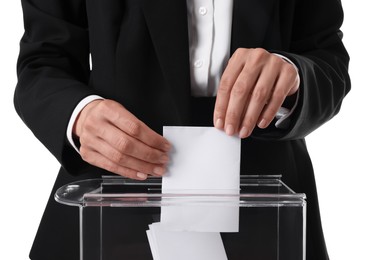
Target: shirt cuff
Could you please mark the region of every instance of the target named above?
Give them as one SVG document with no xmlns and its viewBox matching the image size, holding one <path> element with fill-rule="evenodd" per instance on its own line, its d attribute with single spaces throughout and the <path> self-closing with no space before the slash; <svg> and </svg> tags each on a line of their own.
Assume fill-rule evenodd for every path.
<svg viewBox="0 0 372 260">
<path fill-rule="evenodd" d="M 299 97 L 299 93 L 300 89 L 299 88 L 296 94 L 296 99 L 294 104 L 292 108 L 290 109 L 282 107 L 280 108 L 275 117 L 276 117 L 277 121 L 274 126 L 280 129 L 284 129 L 288 128 L 290 120 L 290 117 L 293 112 L 297 106 Z M 297 76 L 299 80 L 299 85 L 300 83 L 300 77 L 298 71 L 299 71 L 297 66 L 288 58 L 280 54 L 275 53 L 271 53 L 281 58 L 287 62 L 294 66 L 297 72 Z"/>
<path fill-rule="evenodd" d="M 290 121 L 290 117 L 293 113 L 295 109 L 297 106 L 299 98 L 299 89 L 296 94 L 297 95 L 296 98 L 295 102 L 292 108 L 290 109 L 282 107 L 281 106 L 278 112 L 277 111 L 275 118 L 276 116 L 277 122 L 275 123 L 275 127 L 281 129 L 287 129 L 289 125 Z"/>
<path fill-rule="evenodd" d="M 73 139 L 73 135 L 72 130 L 77 117 L 84 107 L 89 103 L 95 100 L 101 99 L 105 99 L 97 95 L 90 95 L 81 100 L 75 108 L 72 114 L 71 115 L 66 132 L 67 138 L 72 147 L 79 153 L 79 149 Z"/>
</svg>

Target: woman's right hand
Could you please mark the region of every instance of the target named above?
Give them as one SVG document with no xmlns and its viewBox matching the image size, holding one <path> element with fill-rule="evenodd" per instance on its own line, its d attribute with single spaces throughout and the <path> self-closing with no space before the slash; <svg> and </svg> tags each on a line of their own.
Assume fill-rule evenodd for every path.
<svg viewBox="0 0 372 260">
<path fill-rule="evenodd" d="M 142 180 L 146 179 L 148 175 L 161 176 L 166 172 L 166 167 L 169 160 L 167 153 L 171 148 L 171 144 L 163 137 L 152 130 L 120 104 L 112 100 L 94 100 L 84 107 L 76 119 L 73 129 L 74 136 L 78 138 L 80 142 L 80 153 L 83 160 L 93 165 L 125 177 Z"/>
</svg>

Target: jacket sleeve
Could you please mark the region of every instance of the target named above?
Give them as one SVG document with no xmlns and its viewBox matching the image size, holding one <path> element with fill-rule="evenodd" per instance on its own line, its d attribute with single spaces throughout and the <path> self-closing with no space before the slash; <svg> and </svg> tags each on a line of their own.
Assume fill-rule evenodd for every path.
<svg viewBox="0 0 372 260">
<path fill-rule="evenodd" d="M 343 20 L 343 12 L 340 0 L 299 0 L 295 6 L 293 18 L 293 26 L 291 34 L 291 42 L 289 51 L 274 50 L 272 51 L 286 56 L 295 63 L 299 70 L 301 80 L 299 100 L 296 108 L 290 119 L 290 126 L 285 130 L 277 129 L 271 125 L 268 130 L 255 129 L 254 138 L 264 139 L 287 140 L 303 138 L 332 118 L 339 112 L 343 99 L 350 90 L 350 81 L 348 73 L 348 67 L 349 57 L 342 42 L 342 33 L 340 30 Z"/>
<path fill-rule="evenodd" d="M 18 84 L 15 91 L 14 102 L 17 113 L 34 134 L 69 172 L 74 173 L 75 169 L 81 168 L 83 163 L 79 156 L 68 143 L 66 136 L 67 125 L 72 112 L 81 99 L 93 93 L 88 84 L 90 71 L 89 62 L 89 42 L 85 4 L 83 0 L 22 0 L 25 31 L 20 43 L 20 52 L 17 65 Z"/>
</svg>

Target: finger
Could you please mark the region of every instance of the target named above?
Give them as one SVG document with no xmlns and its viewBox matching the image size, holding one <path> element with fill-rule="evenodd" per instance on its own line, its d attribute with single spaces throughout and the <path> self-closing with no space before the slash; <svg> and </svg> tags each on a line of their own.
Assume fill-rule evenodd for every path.
<svg viewBox="0 0 372 260">
<path fill-rule="evenodd" d="M 94 150 L 88 149 L 85 147 L 81 147 L 80 152 L 83 159 L 92 165 L 99 167 L 108 171 L 122 176 L 127 177 L 132 179 L 143 180 L 147 179 L 148 175 L 144 173 L 135 171 L 131 169 L 121 166 L 115 163 Z"/>
<path fill-rule="evenodd" d="M 130 136 L 114 126 L 110 126 L 112 127 L 107 127 L 103 130 L 101 132 L 98 137 L 104 140 L 111 146 L 122 154 L 133 157 L 146 162 L 154 164 L 168 164 L 169 158 L 166 152 L 156 149 L 142 142 L 137 139 Z"/>
<path fill-rule="evenodd" d="M 110 158 L 110 161 L 121 166 L 131 169 L 135 171 L 144 173 L 150 175 L 163 176 L 166 171 L 166 167 L 161 164 L 155 164 L 149 163 L 127 155 L 123 154 L 111 146 L 102 139 L 99 139 L 94 142 L 94 147 L 88 146 L 91 150 L 93 150 L 107 158 Z"/>
<path fill-rule="evenodd" d="M 165 152 L 170 151 L 171 147 L 170 143 L 163 137 L 151 129 L 138 119 L 121 105 L 114 101 L 107 100 L 98 104 L 100 112 L 99 115 L 103 115 L 106 121 L 117 127 L 128 135 L 154 148 L 161 150 Z"/>
<path fill-rule="evenodd" d="M 266 128 L 271 122 L 282 105 L 285 99 L 290 93 L 292 91 L 297 88 L 298 90 L 298 83 L 297 74 L 290 72 L 284 72 L 280 73 L 269 102 L 262 112 L 259 120 L 258 127 L 262 128 Z"/>
<path fill-rule="evenodd" d="M 258 76 L 260 72 L 257 68 L 250 68 L 247 66 L 245 66 L 238 77 L 231 91 L 230 98 L 228 102 L 228 107 L 226 112 L 225 123 L 225 130 L 228 135 L 232 135 L 236 133 L 241 124 L 241 121 L 245 113 L 247 106 L 248 101 L 253 88 L 256 83 Z"/>
<path fill-rule="evenodd" d="M 242 121 L 239 132 L 239 137 L 244 138 L 248 137 L 252 132 L 255 127 L 264 107 L 269 100 L 277 77 L 277 73 L 274 69 L 269 66 L 264 69 L 260 74 L 255 86 L 250 97 L 246 112 Z"/>
<path fill-rule="evenodd" d="M 166 152 L 170 151 L 171 147 L 170 143 L 162 136 L 157 133 L 151 129 L 142 122 L 136 118 L 131 114 L 129 115 L 124 115 L 114 122 L 113 123 L 117 125 L 117 127 L 123 131 L 128 135 L 149 146 L 162 151 Z"/>
<path fill-rule="evenodd" d="M 222 76 L 218 89 L 214 111 L 214 124 L 216 128 L 223 130 L 225 125 L 225 119 L 226 113 L 228 106 L 230 95 L 231 90 L 244 66 L 244 63 L 236 53 L 234 53 L 227 66 Z"/>
</svg>

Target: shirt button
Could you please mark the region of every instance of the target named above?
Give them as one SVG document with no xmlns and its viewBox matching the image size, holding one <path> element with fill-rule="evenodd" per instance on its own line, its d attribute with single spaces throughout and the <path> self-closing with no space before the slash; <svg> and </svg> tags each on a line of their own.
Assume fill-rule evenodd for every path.
<svg viewBox="0 0 372 260">
<path fill-rule="evenodd" d="M 199 68 L 203 66 L 203 61 L 199 59 L 200 60 L 196 60 L 194 63 L 194 67 L 196 68 Z"/>
<path fill-rule="evenodd" d="M 199 14 L 204 16 L 205 15 L 207 14 L 207 8 L 203 6 L 199 8 Z"/>
</svg>

